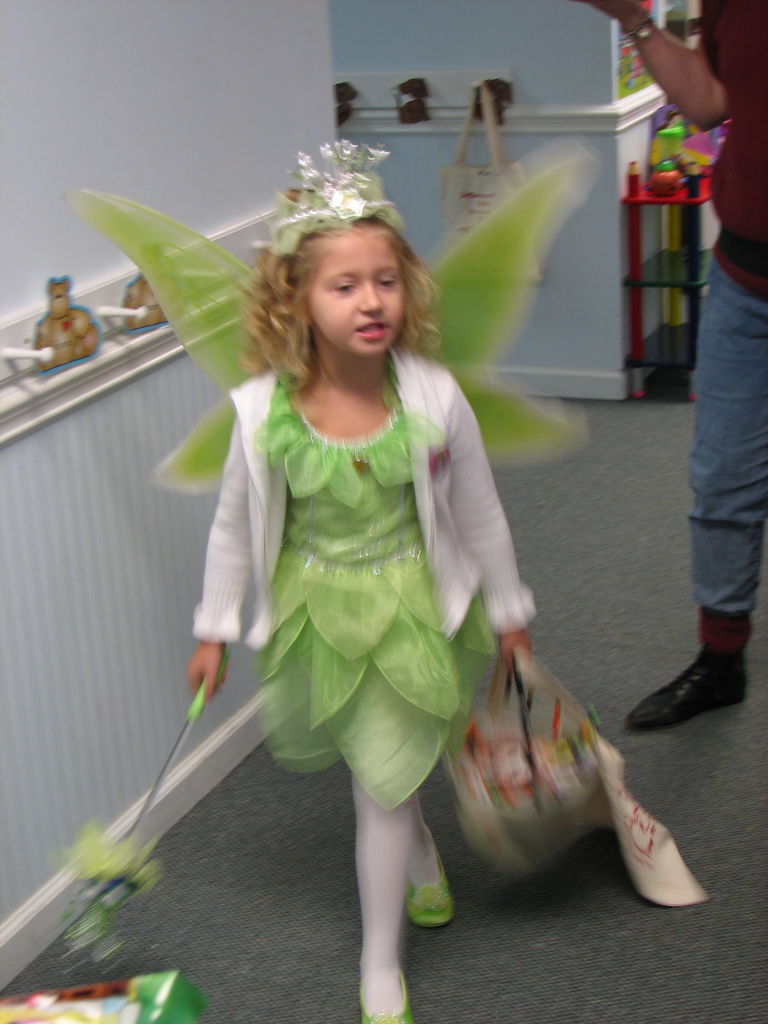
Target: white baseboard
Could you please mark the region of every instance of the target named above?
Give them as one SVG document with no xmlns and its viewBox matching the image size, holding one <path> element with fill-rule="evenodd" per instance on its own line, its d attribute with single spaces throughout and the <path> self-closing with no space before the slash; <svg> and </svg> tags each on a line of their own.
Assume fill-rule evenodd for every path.
<svg viewBox="0 0 768 1024">
<path fill-rule="evenodd" d="M 625 371 L 576 370 L 564 368 L 512 367 L 513 368 L 499 368 L 500 377 L 508 376 L 511 381 L 518 383 L 522 392 L 567 399 L 581 399 L 624 400 L 628 395 L 627 375 Z"/>
<path fill-rule="evenodd" d="M 160 792 L 155 805 L 142 828 L 142 836 L 160 837 L 189 811 L 262 741 L 257 715 L 261 700 L 258 694 L 224 723 L 171 771 Z M 79 884 L 73 880 L 71 872 L 64 870 L 51 877 L 41 888 L 0 925 L 0 989 L 4 988 L 63 931 L 62 917 Z M 108 831 L 111 838 L 118 839 L 124 836 L 137 817 L 146 794 L 112 823 Z"/>
</svg>

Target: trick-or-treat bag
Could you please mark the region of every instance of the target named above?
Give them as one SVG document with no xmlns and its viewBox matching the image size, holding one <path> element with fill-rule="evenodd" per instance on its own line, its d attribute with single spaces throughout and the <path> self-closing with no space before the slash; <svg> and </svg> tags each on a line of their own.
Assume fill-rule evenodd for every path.
<svg viewBox="0 0 768 1024">
<path fill-rule="evenodd" d="M 509 674 L 501 661 L 497 662 L 485 705 L 475 714 L 459 754 L 446 762 L 460 824 L 471 847 L 512 874 L 525 874 L 541 869 L 561 857 L 586 824 L 615 830 L 625 865 L 639 894 L 660 905 L 677 906 L 702 902 L 709 898 L 686 867 L 668 830 L 637 803 L 624 787 L 622 756 L 598 733 L 595 713 L 587 710 L 541 664 L 529 656 L 517 654 L 514 676 Z"/>
</svg>

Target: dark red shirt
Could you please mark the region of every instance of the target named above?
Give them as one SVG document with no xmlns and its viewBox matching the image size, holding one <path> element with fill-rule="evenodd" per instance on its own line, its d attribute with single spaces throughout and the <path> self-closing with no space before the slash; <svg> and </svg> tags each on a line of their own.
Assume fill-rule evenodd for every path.
<svg viewBox="0 0 768 1024">
<path fill-rule="evenodd" d="M 768 0 L 703 0 L 702 9 L 703 28 L 702 45 L 712 69 L 726 89 L 731 123 L 713 177 L 713 195 L 714 205 L 723 227 L 749 241 L 768 245 Z M 768 295 L 768 275 L 755 275 L 736 265 L 718 251 L 718 258 L 730 274 L 749 289 Z"/>
</svg>

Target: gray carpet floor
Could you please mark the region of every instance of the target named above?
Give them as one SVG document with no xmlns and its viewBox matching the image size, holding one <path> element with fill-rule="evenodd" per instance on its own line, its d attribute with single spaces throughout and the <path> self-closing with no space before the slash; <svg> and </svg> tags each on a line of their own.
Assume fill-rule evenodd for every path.
<svg viewBox="0 0 768 1024">
<path fill-rule="evenodd" d="M 405 964 L 416 1024 L 495 1022 L 506 1024 L 674 1024 L 754 1024 L 768 1020 L 766 936 L 765 783 L 767 630 L 760 615 L 749 651 L 750 692 L 745 704 L 700 716 L 678 729 L 645 735 L 623 731 L 622 718 L 639 698 L 677 674 L 696 653 L 695 612 L 688 586 L 686 457 L 694 407 L 685 401 L 649 401 L 583 404 L 591 438 L 584 450 L 553 462 L 497 470 L 499 488 L 512 525 L 523 576 L 534 590 L 539 610 L 533 626 L 535 653 L 581 699 L 597 706 L 605 735 L 627 759 L 627 785 L 642 804 L 669 827 L 690 868 L 712 897 L 708 904 L 667 910 L 647 903 L 633 889 L 610 831 L 585 831 L 556 866 L 535 877 L 514 880 L 482 862 L 467 846 L 458 828 L 446 782 L 439 769 L 423 788 L 423 803 L 456 894 L 458 915 L 450 927 L 430 932 L 408 928 Z M 127 904 L 119 919 L 126 946 L 114 960 L 96 967 L 54 943 L 12 983 L 12 992 L 178 968 L 205 991 L 210 1001 L 205 1024 L 352 1024 L 359 1019 L 356 998 L 359 928 L 353 864 L 353 819 L 348 775 L 341 766 L 310 777 L 294 777 L 275 766 L 263 749 L 257 749 L 162 839 L 158 850 L 166 872 L 156 892 Z"/>
</svg>

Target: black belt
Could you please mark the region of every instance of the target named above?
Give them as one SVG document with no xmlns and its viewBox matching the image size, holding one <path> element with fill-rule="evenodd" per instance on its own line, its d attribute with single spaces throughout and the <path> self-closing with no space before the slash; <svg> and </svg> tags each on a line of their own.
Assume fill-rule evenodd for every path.
<svg viewBox="0 0 768 1024">
<path fill-rule="evenodd" d="M 741 270 L 759 277 L 768 278 L 768 243 L 763 243 L 751 240 L 735 234 L 724 228 L 720 232 L 718 240 L 718 247 L 727 260 L 736 267 Z"/>
</svg>

